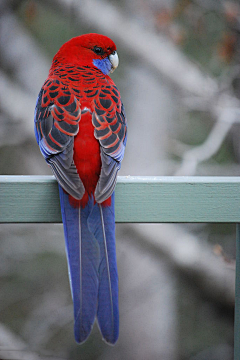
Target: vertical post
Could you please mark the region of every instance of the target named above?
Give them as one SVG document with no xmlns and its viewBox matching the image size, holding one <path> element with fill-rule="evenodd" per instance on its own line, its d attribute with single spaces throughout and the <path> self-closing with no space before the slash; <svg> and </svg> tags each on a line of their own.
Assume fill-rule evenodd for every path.
<svg viewBox="0 0 240 360">
<path fill-rule="evenodd" d="M 239 360 L 240 358 L 240 224 L 236 224 L 236 271 L 235 292 L 235 311 L 234 330 L 234 360 Z"/>
</svg>

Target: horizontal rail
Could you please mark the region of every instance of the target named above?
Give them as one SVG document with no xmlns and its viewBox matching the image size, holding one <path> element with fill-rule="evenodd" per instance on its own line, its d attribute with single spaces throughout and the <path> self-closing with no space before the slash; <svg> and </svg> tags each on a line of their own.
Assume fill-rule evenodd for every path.
<svg viewBox="0 0 240 360">
<path fill-rule="evenodd" d="M 118 177 L 116 189 L 116 222 L 123 222 L 227 222 L 240 223 L 240 179 L 236 177 Z M 59 202 L 57 181 L 52 176 L 0 176 L 0 223 L 56 223 L 61 222 L 61 216 Z M 237 224 L 236 282 L 234 340 L 234 360 L 240 359 L 240 268 L 239 262 L 240 252 L 240 225 Z"/>
<path fill-rule="evenodd" d="M 128 177 L 118 177 L 116 189 L 116 222 L 144 222 L 148 223 L 163 222 L 171 223 L 176 222 L 210 222 L 225 223 L 230 222 L 235 223 L 240 222 L 240 177 L 132 177 Z M 0 223 L 61 223 L 61 217 L 57 183 L 53 176 L 0 176 Z"/>
</svg>

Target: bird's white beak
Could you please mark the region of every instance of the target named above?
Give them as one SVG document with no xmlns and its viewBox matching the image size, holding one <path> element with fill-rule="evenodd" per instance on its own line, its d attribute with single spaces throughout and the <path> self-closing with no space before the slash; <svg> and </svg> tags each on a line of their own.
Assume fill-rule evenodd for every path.
<svg viewBox="0 0 240 360">
<path fill-rule="evenodd" d="M 118 55 L 116 51 L 113 52 L 113 53 L 109 55 L 109 59 L 112 65 L 112 68 L 110 72 L 111 73 L 117 68 L 119 63 L 119 59 Z"/>
</svg>

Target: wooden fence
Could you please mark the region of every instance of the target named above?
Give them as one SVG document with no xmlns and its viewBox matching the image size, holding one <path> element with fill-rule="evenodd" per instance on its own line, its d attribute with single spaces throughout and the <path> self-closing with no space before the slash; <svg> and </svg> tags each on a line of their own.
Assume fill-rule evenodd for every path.
<svg viewBox="0 0 240 360">
<path fill-rule="evenodd" d="M 116 188 L 116 222 L 123 223 L 236 223 L 236 288 L 235 292 L 234 359 L 240 360 L 240 224 L 240 177 L 132 177 L 119 177 Z M 0 176 L 0 223 L 61 223 L 61 218 L 57 181 L 51 176 Z"/>
</svg>

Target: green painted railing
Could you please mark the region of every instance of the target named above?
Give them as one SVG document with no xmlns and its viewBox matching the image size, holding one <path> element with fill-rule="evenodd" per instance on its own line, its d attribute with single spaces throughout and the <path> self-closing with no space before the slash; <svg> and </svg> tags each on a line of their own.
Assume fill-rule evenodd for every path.
<svg viewBox="0 0 240 360">
<path fill-rule="evenodd" d="M 236 177 L 119 177 L 116 188 L 116 222 L 123 223 L 127 222 L 131 223 L 199 223 L 236 223 L 237 235 L 236 266 L 235 322 L 234 360 L 240 360 L 240 224 L 240 188 L 240 178 Z M 57 181 L 51 176 L 0 176 L 0 223 L 61 223 L 61 219 Z"/>
</svg>

